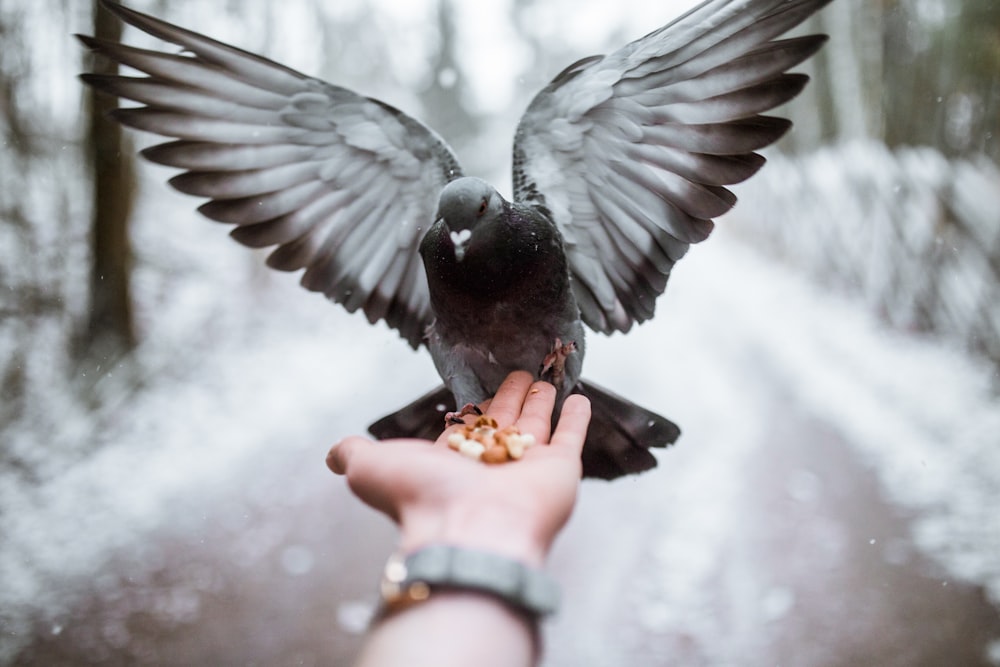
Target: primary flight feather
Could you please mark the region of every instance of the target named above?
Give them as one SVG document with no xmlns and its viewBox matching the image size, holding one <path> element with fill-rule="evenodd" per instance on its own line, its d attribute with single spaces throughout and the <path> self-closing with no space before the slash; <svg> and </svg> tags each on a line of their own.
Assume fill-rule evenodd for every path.
<svg viewBox="0 0 1000 667">
<path fill-rule="evenodd" d="M 518 125 L 514 140 L 513 201 L 507 201 L 487 182 L 463 174 L 456 155 L 437 133 L 394 107 L 109 1 L 101 3 L 125 22 L 185 50 L 182 54 L 159 52 L 81 36 L 91 50 L 148 76 L 82 75 L 94 88 L 144 105 L 111 112 L 122 124 L 175 139 L 142 151 L 149 160 L 185 170 L 169 182 L 181 192 L 210 199 L 198 210 L 211 219 L 236 225 L 231 236 L 248 247 L 275 247 L 267 265 L 285 271 L 303 270 L 302 285 L 396 330 L 415 348 L 426 345 L 445 385 L 370 427 L 375 436 L 437 436 L 444 426 L 437 406 L 453 398 L 457 408 L 490 398 L 509 371 L 524 369 L 556 384 L 560 401 L 575 391 L 590 396 L 594 414 L 583 456 L 585 475 L 610 479 L 657 465 L 648 448 L 670 445 L 680 434 L 674 423 L 581 379 L 585 326 L 602 333 L 626 330 L 652 317 L 674 263 L 712 231 L 712 220 L 736 204 L 726 186 L 748 179 L 765 163 L 756 151 L 778 140 L 792 123 L 762 114 L 798 95 L 808 78 L 788 71 L 815 53 L 826 39 L 822 34 L 776 40 L 831 0 L 708 0 L 664 27 L 608 55 L 586 58 L 568 67 L 534 98 Z"/>
</svg>

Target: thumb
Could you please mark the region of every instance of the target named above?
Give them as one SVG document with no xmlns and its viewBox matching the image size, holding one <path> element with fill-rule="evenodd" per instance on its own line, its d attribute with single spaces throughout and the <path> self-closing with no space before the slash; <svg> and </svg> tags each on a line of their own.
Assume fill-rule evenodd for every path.
<svg viewBox="0 0 1000 667">
<path fill-rule="evenodd" d="M 326 458 L 326 463 L 329 469 L 336 474 L 341 475 L 347 474 L 349 462 L 358 449 L 373 444 L 369 439 L 359 436 L 351 436 L 333 445 L 329 451 Z"/>
</svg>

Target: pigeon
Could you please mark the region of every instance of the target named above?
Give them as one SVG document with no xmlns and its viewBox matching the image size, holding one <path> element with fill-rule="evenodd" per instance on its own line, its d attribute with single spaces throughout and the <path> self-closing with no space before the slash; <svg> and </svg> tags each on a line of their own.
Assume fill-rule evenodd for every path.
<svg viewBox="0 0 1000 667">
<path fill-rule="evenodd" d="M 674 444 L 681 432 L 673 422 L 582 378 L 586 328 L 609 335 L 650 319 L 675 263 L 713 230 L 713 220 L 737 203 L 727 186 L 749 179 L 766 161 L 756 152 L 784 136 L 792 122 L 765 113 L 797 96 L 809 78 L 789 71 L 820 50 L 826 35 L 780 38 L 831 0 L 708 0 L 657 30 L 609 54 L 581 59 L 558 74 L 530 103 L 516 129 L 513 150 L 513 198 L 509 201 L 486 181 L 464 174 L 453 150 L 434 130 L 390 104 L 300 73 L 272 61 L 107 0 L 100 4 L 126 23 L 183 49 L 178 53 L 144 49 L 78 35 L 90 50 L 147 76 L 82 74 L 83 81 L 96 89 L 140 104 L 110 112 L 122 124 L 171 139 L 141 151 L 148 160 L 183 170 L 168 182 L 180 192 L 209 199 L 198 210 L 212 220 L 235 225 L 231 237 L 252 248 L 277 246 L 266 259 L 272 269 L 303 272 L 300 283 L 374 322 L 383 321 L 414 348 L 427 347 L 444 384 L 369 427 L 375 437 L 438 437 L 448 421 L 456 421 L 493 395 L 509 372 L 525 370 L 557 387 L 557 408 L 569 393 L 585 394 L 594 414 L 581 460 L 585 477 L 611 479 L 652 469 L 658 461 L 650 450 Z"/>
</svg>

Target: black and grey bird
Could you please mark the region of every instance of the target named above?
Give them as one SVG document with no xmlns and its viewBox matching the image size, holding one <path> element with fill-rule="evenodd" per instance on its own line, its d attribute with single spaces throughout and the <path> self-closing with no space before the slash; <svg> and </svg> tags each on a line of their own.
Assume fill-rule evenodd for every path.
<svg viewBox="0 0 1000 667">
<path fill-rule="evenodd" d="M 585 326 L 607 335 L 651 318 L 674 263 L 712 231 L 713 219 L 734 206 L 735 196 L 724 187 L 747 179 L 765 163 L 756 152 L 784 135 L 791 122 L 762 114 L 798 95 L 808 78 L 787 71 L 815 53 L 826 39 L 822 34 L 777 40 L 831 0 L 708 0 L 667 25 L 610 54 L 582 59 L 564 70 L 536 96 L 521 119 L 514 140 L 513 201 L 507 201 L 486 181 L 464 176 L 452 150 L 434 131 L 394 107 L 108 1 L 103 6 L 129 24 L 184 49 L 181 54 L 153 51 L 81 36 L 91 50 L 149 76 L 82 75 L 92 87 L 143 105 L 112 112 L 121 123 L 175 139 L 142 151 L 149 160 L 185 170 L 169 182 L 182 192 L 211 199 L 198 210 L 211 219 L 236 225 L 231 236 L 250 247 L 276 246 L 266 263 L 285 272 L 304 269 L 301 285 L 395 329 L 414 349 L 426 344 L 445 385 L 370 427 L 375 436 L 438 435 L 443 426 L 439 404 L 470 405 L 492 396 L 508 372 L 522 368 L 556 384 L 560 400 L 573 391 L 589 395 L 595 412 L 583 457 L 585 475 L 610 479 L 657 465 L 648 448 L 670 445 L 680 434 L 674 423 L 581 379 Z"/>
</svg>

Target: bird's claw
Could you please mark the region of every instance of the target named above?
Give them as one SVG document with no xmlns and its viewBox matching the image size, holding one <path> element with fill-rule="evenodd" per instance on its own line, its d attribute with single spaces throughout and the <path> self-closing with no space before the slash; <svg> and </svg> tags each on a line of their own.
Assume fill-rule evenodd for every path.
<svg viewBox="0 0 1000 667">
<path fill-rule="evenodd" d="M 570 354 L 576 352 L 576 345 L 573 340 L 564 344 L 560 338 L 556 338 L 554 342 L 552 351 L 544 357 L 540 370 L 539 375 L 542 379 L 547 380 L 557 388 L 561 387 L 565 378 L 565 363 Z"/>
<path fill-rule="evenodd" d="M 445 415 L 445 423 L 446 427 L 454 425 L 464 424 L 464 417 L 468 415 L 473 415 L 480 416 L 483 414 L 479 407 L 472 403 L 466 403 L 460 410 L 453 412 L 447 412 Z"/>
</svg>

